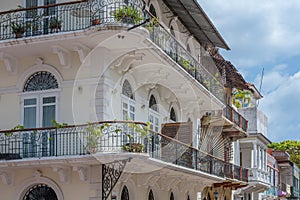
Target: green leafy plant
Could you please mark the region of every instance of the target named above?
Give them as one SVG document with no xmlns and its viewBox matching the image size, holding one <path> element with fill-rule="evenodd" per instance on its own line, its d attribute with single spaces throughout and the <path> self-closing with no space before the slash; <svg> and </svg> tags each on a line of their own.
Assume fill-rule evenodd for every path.
<svg viewBox="0 0 300 200">
<path fill-rule="evenodd" d="M 251 101 L 252 93 L 250 91 L 246 90 L 240 90 L 238 89 L 234 92 L 233 97 L 233 106 L 234 104 L 237 108 L 241 108 L 245 107 L 246 104 L 248 106 L 246 107 L 251 107 Z"/>
<path fill-rule="evenodd" d="M 15 127 L 11 129 L 12 130 L 7 132 L 6 131 L 5 136 L 10 137 L 12 136 L 14 131 L 17 130 L 23 130 L 24 128 L 24 126 L 20 125 L 19 125 L 15 126 Z"/>
<path fill-rule="evenodd" d="M 55 17 L 51 17 L 50 19 L 49 26 L 51 30 L 57 29 L 55 30 L 61 30 L 62 22 L 62 20 L 59 20 L 59 19 Z"/>
<path fill-rule="evenodd" d="M 148 30 L 150 34 L 152 34 L 155 27 L 159 26 L 159 19 L 156 17 L 152 17 L 146 25 L 147 26 L 145 26 L 147 30 Z"/>
<path fill-rule="evenodd" d="M 179 61 L 178 61 L 181 66 L 186 70 L 188 70 L 190 65 L 190 61 L 184 58 L 180 57 Z"/>
<path fill-rule="evenodd" d="M 17 38 L 23 37 L 24 32 L 29 29 L 31 25 L 30 23 L 25 23 L 20 21 L 18 22 L 11 22 L 9 25 L 9 26 L 14 34 L 16 35 L 16 39 Z"/>
<path fill-rule="evenodd" d="M 57 128 L 64 128 L 64 127 L 69 125 L 66 123 L 61 123 L 63 124 L 58 123 L 55 119 L 52 119 L 52 121 L 53 125 Z"/>
<path fill-rule="evenodd" d="M 132 7 L 128 6 L 129 7 L 121 7 L 115 11 L 115 19 L 120 22 L 131 24 L 136 24 L 142 21 L 143 19 L 143 18 L 140 12 L 136 9 Z"/>
<path fill-rule="evenodd" d="M 129 143 L 126 144 L 122 146 L 123 151 L 138 153 L 144 152 L 143 151 L 144 147 L 145 146 L 139 143 L 133 142 L 134 136 L 130 133 L 137 133 L 141 134 L 138 136 L 142 139 L 145 138 L 149 135 L 150 131 L 150 122 L 145 123 L 148 125 L 144 126 L 140 124 L 133 123 L 129 123 L 128 126 L 130 130 L 128 133 L 125 133 L 129 140 Z"/>
</svg>

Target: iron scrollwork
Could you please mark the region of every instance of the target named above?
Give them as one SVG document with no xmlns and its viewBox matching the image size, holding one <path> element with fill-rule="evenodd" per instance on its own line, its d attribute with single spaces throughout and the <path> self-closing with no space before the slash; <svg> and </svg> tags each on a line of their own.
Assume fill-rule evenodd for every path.
<svg viewBox="0 0 300 200">
<path fill-rule="evenodd" d="M 123 171 L 126 165 L 132 158 L 127 158 L 129 159 L 120 160 L 105 164 L 102 165 L 102 200 L 107 200 L 114 187 L 117 183 L 122 174 Z"/>
</svg>

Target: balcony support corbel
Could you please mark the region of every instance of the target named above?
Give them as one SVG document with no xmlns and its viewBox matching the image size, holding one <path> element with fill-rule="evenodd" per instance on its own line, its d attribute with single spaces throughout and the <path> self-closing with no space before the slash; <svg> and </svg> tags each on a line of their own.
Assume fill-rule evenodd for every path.
<svg viewBox="0 0 300 200">
<path fill-rule="evenodd" d="M 76 51 L 77 52 L 81 63 L 84 63 L 87 56 L 90 52 L 91 50 L 90 48 L 82 44 L 78 43 L 77 42 L 74 46 L 74 51 Z"/>
<path fill-rule="evenodd" d="M 113 189 L 117 183 L 121 176 L 128 161 L 129 162 L 130 162 L 132 158 L 128 158 L 128 159 L 113 161 L 115 162 L 107 163 L 102 165 L 102 200 L 107 200 Z"/>
<path fill-rule="evenodd" d="M 17 59 L 13 56 L 3 52 L 0 52 L 0 59 L 3 61 L 7 71 L 9 74 L 13 75 L 17 73 L 18 66 Z"/>
<path fill-rule="evenodd" d="M 0 176 L 3 184 L 8 185 L 12 185 L 14 181 L 14 179 L 13 172 L 9 170 L 0 170 Z"/>
<path fill-rule="evenodd" d="M 80 180 L 85 182 L 88 181 L 89 167 L 83 166 L 74 166 L 73 169 L 73 171 L 77 171 L 77 172 L 79 176 Z"/>
<path fill-rule="evenodd" d="M 70 167 L 55 166 L 54 168 L 53 166 L 53 171 L 58 173 L 60 181 L 63 183 L 71 183 L 71 176 L 72 176 L 71 174 L 72 172 Z"/>
<path fill-rule="evenodd" d="M 71 55 L 70 51 L 69 51 L 66 49 L 60 46 L 54 46 L 52 47 L 53 53 L 57 54 L 57 55 L 59 59 L 60 64 L 64 67 L 62 68 L 67 68 L 67 69 L 71 68 Z"/>
</svg>

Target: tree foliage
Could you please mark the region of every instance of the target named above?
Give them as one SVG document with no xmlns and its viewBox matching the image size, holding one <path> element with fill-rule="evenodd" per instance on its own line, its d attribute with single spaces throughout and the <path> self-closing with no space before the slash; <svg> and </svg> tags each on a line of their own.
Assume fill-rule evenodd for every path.
<svg viewBox="0 0 300 200">
<path fill-rule="evenodd" d="M 291 161 L 295 163 L 300 167 L 300 141 L 288 140 L 280 142 L 279 143 L 273 142 L 272 143 L 267 146 L 275 150 L 282 150 L 287 152 L 288 153 L 289 153 Z"/>
</svg>

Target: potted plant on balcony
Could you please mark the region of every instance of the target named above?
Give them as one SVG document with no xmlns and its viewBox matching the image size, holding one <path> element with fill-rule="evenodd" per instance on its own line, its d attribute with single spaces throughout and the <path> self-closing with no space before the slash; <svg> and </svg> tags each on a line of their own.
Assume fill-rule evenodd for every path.
<svg viewBox="0 0 300 200">
<path fill-rule="evenodd" d="M 23 22 L 11 22 L 10 25 L 9 25 L 13 33 L 15 34 L 16 38 L 20 38 L 23 37 L 24 32 L 30 27 L 30 25 L 28 22 L 27 24 Z"/>
<path fill-rule="evenodd" d="M 103 132 L 102 134 L 103 129 L 108 127 L 110 125 L 106 124 L 99 126 L 101 127 L 97 127 L 91 123 L 90 122 L 86 128 L 85 133 L 87 134 L 87 138 L 86 149 L 89 154 L 93 154 L 97 152 L 98 148 L 99 141 L 103 136 Z"/>
<path fill-rule="evenodd" d="M 134 142 L 134 136 L 130 133 L 138 133 L 140 138 L 141 139 L 145 138 L 149 135 L 150 131 L 150 122 L 146 122 L 147 126 L 143 126 L 139 124 L 131 123 L 128 124 L 129 129 L 130 129 L 129 133 L 125 133 L 129 141 L 129 142 L 123 145 L 122 147 L 123 151 L 137 153 L 142 153 L 144 148 L 144 145 L 140 143 L 136 142 Z"/>
<path fill-rule="evenodd" d="M 121 7 L 115 11 L 115 18 L 117 21 L 129 24 L 136 24 L 143 20 L 143 18 L 140 12 L 136 9 L 130 6 L 126 6 L 128 7 Z"/>
<path fill-rule="evenodd" d="M 59 20 L 59 19 L 55 17 L 52 17 L 50 18 L 49 27 L 51 31 L 51 33 L 60 31 L 61 29 L 62 24 L 62 20 Z"/>
</svg>

